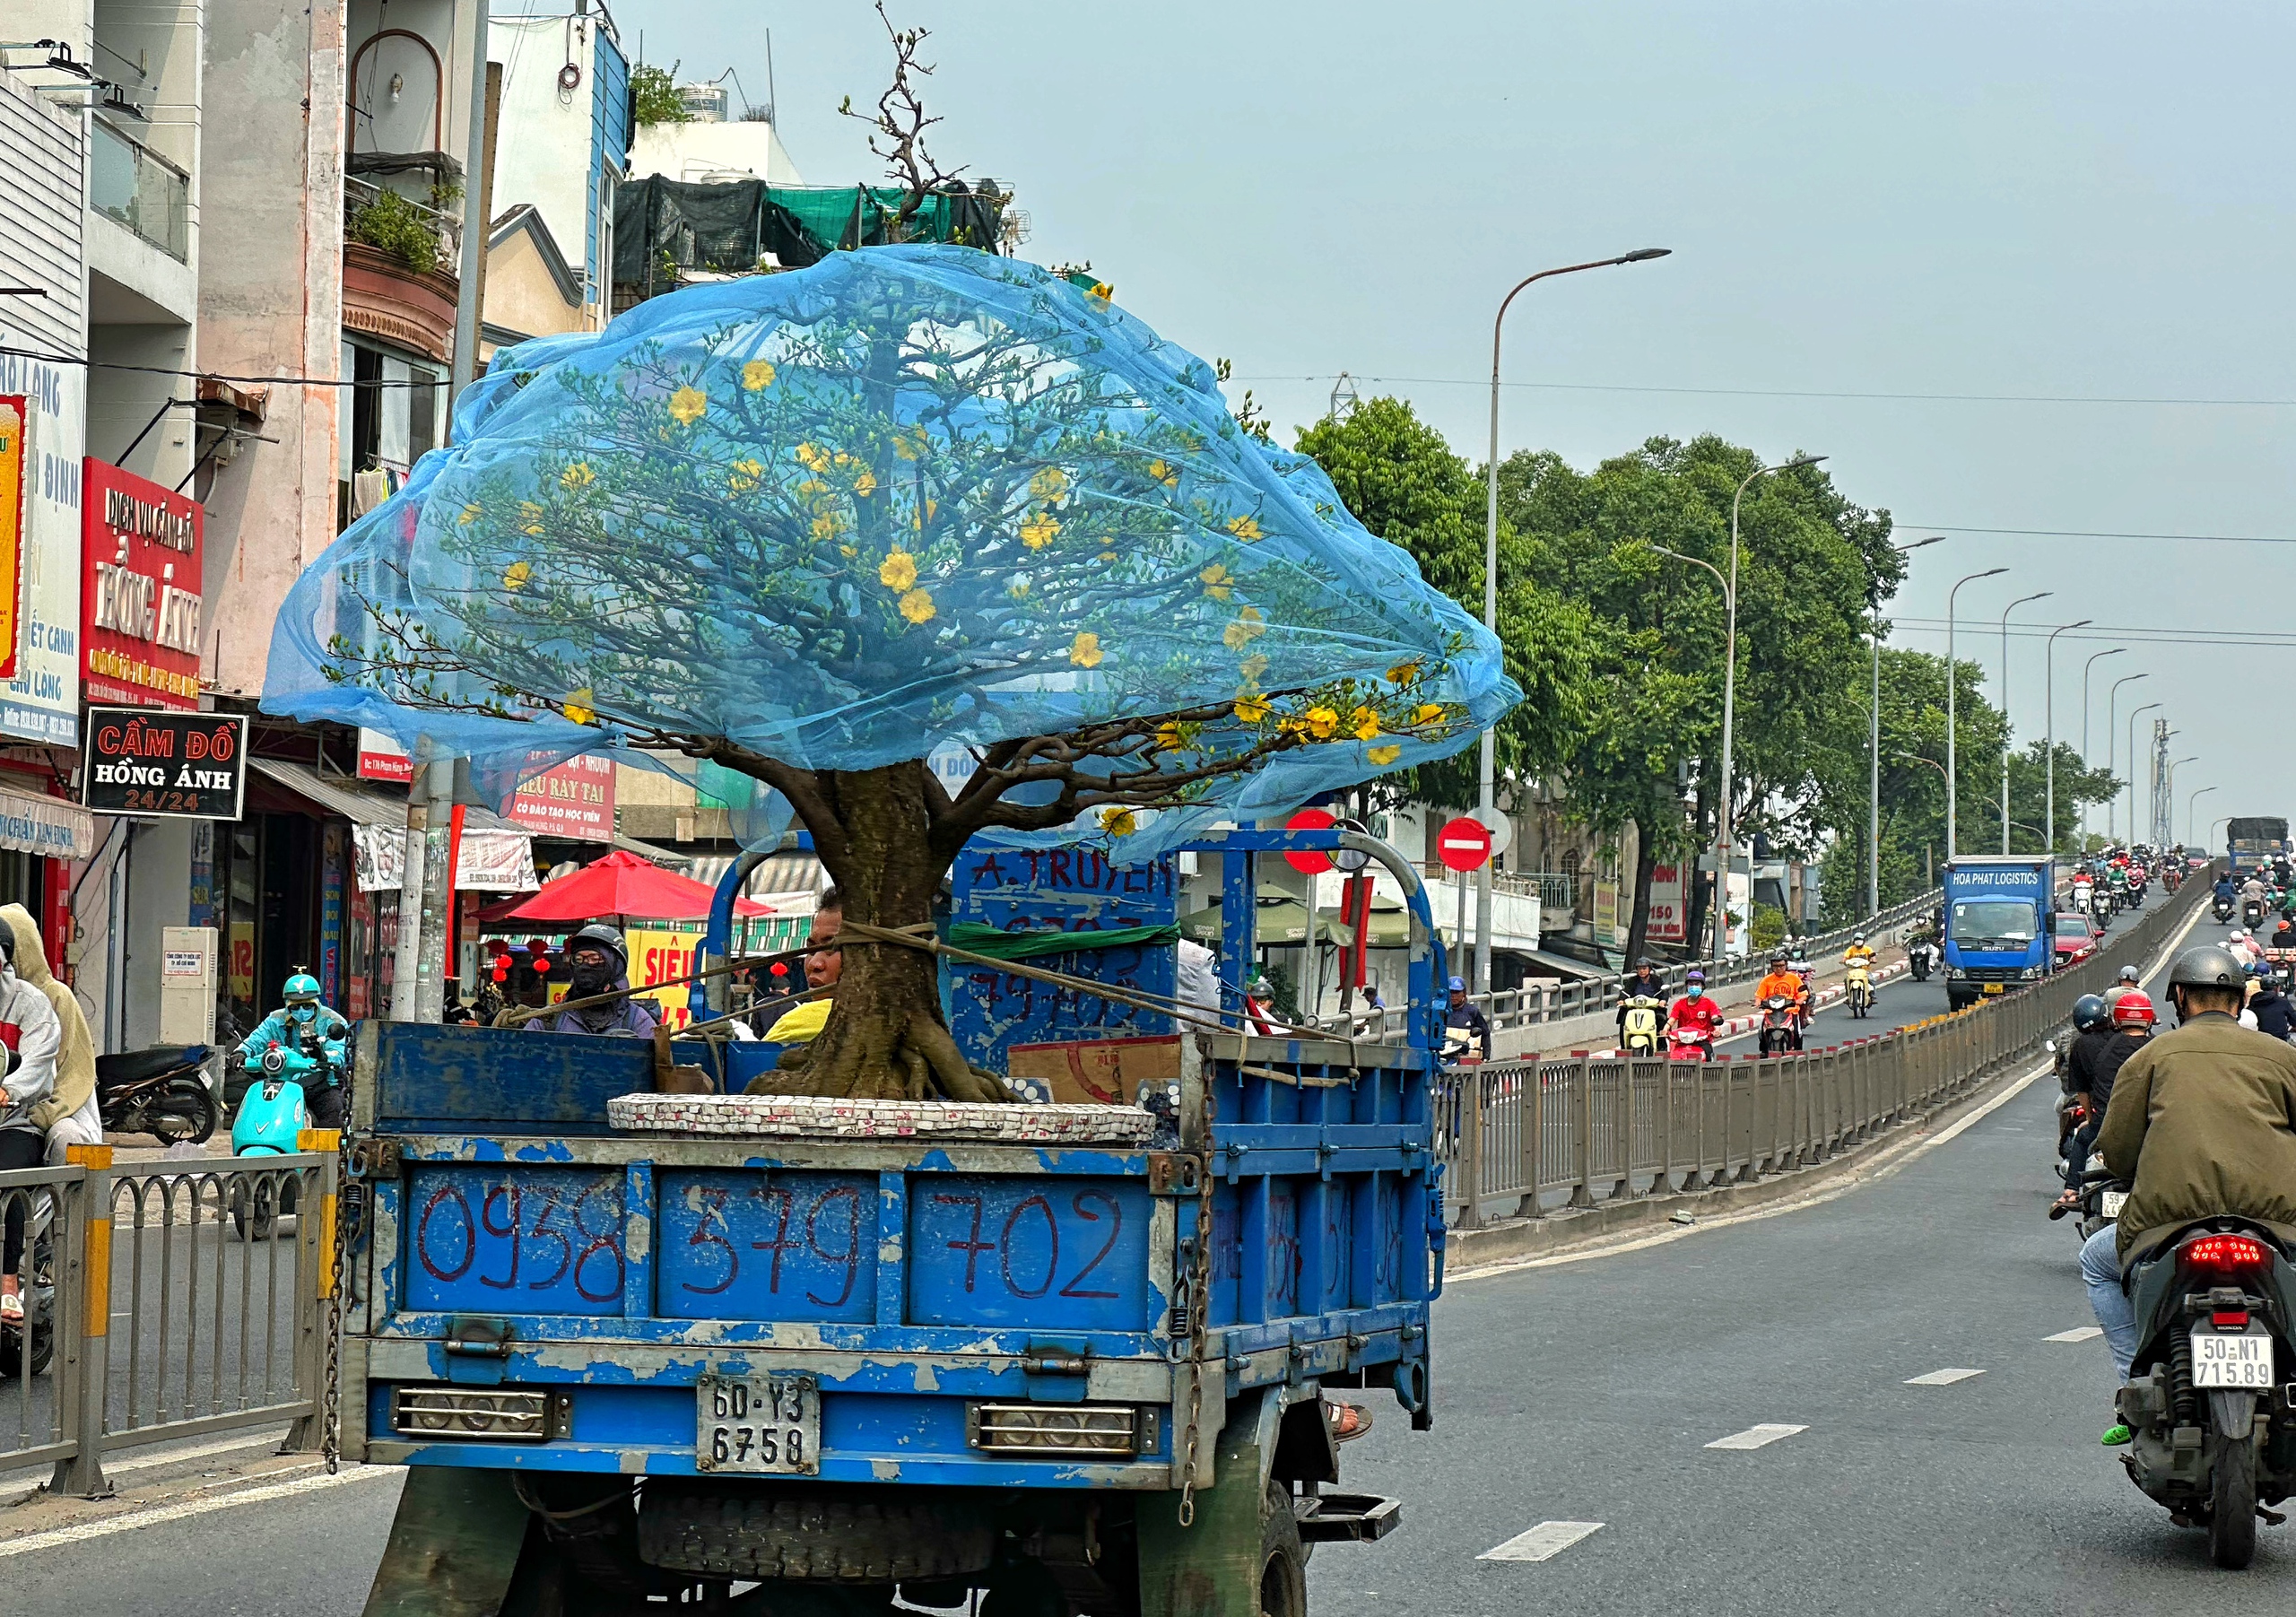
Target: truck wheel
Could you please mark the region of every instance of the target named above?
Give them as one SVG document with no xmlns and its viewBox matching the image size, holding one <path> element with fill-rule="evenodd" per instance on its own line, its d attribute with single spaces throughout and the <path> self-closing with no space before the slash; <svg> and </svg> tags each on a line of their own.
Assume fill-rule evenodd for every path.
<svg viewBox="0 0 2296 1617">
<path fill-rule="evenodd" d="M 1305 1584 L 1306 1555 L 1289 1487 L 1281 1482 L 1271 1482 L 1267 1490 L 1261 1550 L 1257 1610 L 1260 1617 L 1306 1617 L 1307 1597 Z"/>
<path fill-rule="evenodd" d="M 996 1533 L 987 1515 L 966 1499 L 906 1499 L 894 1490 L 807 1485 L 792 1490 L 758 1488 L 755 1484 L 653 1479 L 645 1486 L 639 1514 L 639 1554 L 650 1564 L 678 1571 L 745 1580 L 785 1579 L 888 1586 L 902 1581 L 960 1578 L 981 1571 L 991 1563 Z"/>
</svg>

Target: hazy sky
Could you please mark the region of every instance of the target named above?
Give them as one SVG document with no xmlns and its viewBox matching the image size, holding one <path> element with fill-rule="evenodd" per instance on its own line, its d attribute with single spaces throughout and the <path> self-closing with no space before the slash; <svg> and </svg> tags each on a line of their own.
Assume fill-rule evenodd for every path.
<svg viewBox="0 0 2296 1617">
<path fill-rule="evenodd" d="M 1941 652 L 1946 588 L 1959 575 L 2005 563 L 2012 572 L 1961 591 L 1960 648 L 1998 679 L 2000 612 L 2016 596 L 2053 589 L 2013 623 L 2097 622 L 2057 639 L 2057 734 L 2081 743 L 2081 662 L 2125 643 L 2094 669 L 2091 753 L 2102 761 L 2109 677 L 2145 674 L 2122 691 L 2115 762 L 2125 763 L 2129 708 L 2156 699 L 2177 728 L 2177 836 L 2196 787 L 2201 815 L 2292 812 L 2296 769 L 2268 711 L 2296 635 L 2287 612 L 2296 394 L 2296 185 L 2286 125 L 2296 7 L 2282 5 L 1634 0 L 1101 4 L 896 0 L 896 19 L 931 27 L 940 152 L 1018 192 L 1039 262 L 1090 259 L 1126 307 L 1204 356 L 1226 356 L 1272 409 L 1282 439 L 1324 412 L 1335 372 L 1410 399 L 1474 462 L 1483 457 L 1491 314 L 1509 284 L 1531 271 L 1655 244 L 1674 257 L 1542 283 L 1518 300 L 1508 328 L 1501 448 L 1549 447 L 1582 466 L 1656 435 L 1717 431 L 1774 455 L 1822 451 L 1848 497 L 1895 514 L 1900 543 L 1935 532 L 1896 609 L 1895 642 Z M 692 79 L 732 68 L 762 101 L 770 25 L 783 140 L 812 184 L 873 177 L 861 128 L 834 116 L 840 95 L 874 100 L 890 50 L 862 0 L 623 0 L 624 47 Z M 2043 731 L 2042 640 L 2012 639 L 2009 705 L 2021 734 Z M 2154 538 L 2048 537 L 1985 530 L 2083 530 Z M 2277 543 L 2206 543 L 2157 535 L 2258 535 Z"/>
</svg>

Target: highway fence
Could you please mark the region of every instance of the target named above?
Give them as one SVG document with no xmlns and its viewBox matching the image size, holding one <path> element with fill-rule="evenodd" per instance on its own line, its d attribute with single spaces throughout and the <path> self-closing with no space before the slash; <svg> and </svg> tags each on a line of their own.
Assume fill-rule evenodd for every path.
<svg viewBox="0 0 2296 1617">
<path fill-rule="evenodd" d="M 53 1464 L 53 1490 L 92 1498 L 108 1495 L 104 1456 L 152 1443 L 288 1424 L 288 1449 L 317 1449 L 334 1265 L 331 1247 L 338 1161 L 334 1152 L 114 1165 L 111 1147 L 74 1147 L 68 1165 L 0 1173 L 0 1213 L 21 1212 L 27 1233 L 22 1268 L 28 1312 L 23 1331 L 0 1333 L 0 1473 Z"/>
<path fill-rule="evenodd" d="M 1456 1228 L 1476 1228 L 1494 1216 L 1535 1218 L 1613 1200 L 1730 1185 L 1819 1163 L 1960 1096 L 2067 1022 L 2075 999 L 2110 987 L 2122 964 L 2144 959 L 2207 901 L 2208 882 L 2196 879 L 2109 934 L 2103 950 L 2031 987 L 1882 1034 L 1775 1057 L 1720 1057 L 1706 1062 L 1578 1055 L 1561 1059 L 1530 1056 L 1448 1069 L 1438 1097 L 1437 1154 L 1446 1162 L 1446 1213 Z"/>
</svg>

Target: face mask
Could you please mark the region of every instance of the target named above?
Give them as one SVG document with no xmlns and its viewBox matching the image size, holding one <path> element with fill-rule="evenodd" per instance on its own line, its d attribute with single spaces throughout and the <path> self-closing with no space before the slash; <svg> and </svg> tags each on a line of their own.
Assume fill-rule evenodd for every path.
<svg viewBox="0 0 2296 1617">
<path fill-rule="evenodd" d="M 602 993 L 612 987 L 616 974 L 616 969 L 611 959 L 595 963 L 577 962 L 570 969 L 570 990 L 576 997 Z"/>
</svg>

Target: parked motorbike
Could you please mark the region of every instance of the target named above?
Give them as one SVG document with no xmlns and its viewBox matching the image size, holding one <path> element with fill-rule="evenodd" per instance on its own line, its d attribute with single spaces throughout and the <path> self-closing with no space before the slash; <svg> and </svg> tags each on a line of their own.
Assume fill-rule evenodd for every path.
<svg viewBox="0 0 2296 1617">
<path fill-rule="evenodd" d="M 273 1043 L 261 1054 L 231 1127 L 234 1156 L 288 1155 L 299 1150 L 299 1135 L 310 1125 L 305 1098 L 306 1084 L 326 1080 L 327 1059 L 317 1036 L 306 1033 L 297 1045 Z M 268 1239 L 277 1217 L 293 1215 L 297 1210 L 297 1183 L 291 1174 L 275 1180 L 241 1177 L 234 1182 L 230 1205 L 235 1230 L 242 1240 Z"/>
<path fill-rule="evenodd" d="M 1758 1039 L 1760 1053 L 1765 1056 L 1803 1049 L 1803 1032 L 1797 1002 L 1785 995 L 1774 995 L 1762 1002 L 1762 1013 Z"/>
<path fill-rule="evenodd" d="M 1933 957 L 1933 947 L 1926 939 L 1917 939 L 1909 944 L 1908 954 L 1910 975 L 1915 982 L 1926 982 L 1930 975 Z"/>
<path fill-rule="evenodd" d="M 1873 992 L 1870 969 L 1865 963 L 1855 963 L 1847 968 L 1845 1002 L 1852 1018 L 1863 1019 L 1868 1015 L 1873 1001 Z"/>
<path fill-rule="evenodd" d="M 2292 1368 L 2292 1320 L 2296 1320 L 2296 1268 L 2268 1230 L 2237 1217 L 2219 1217 L 2190 1224 L 2129 1274 L 2127 1283 L 2140 1333 L 2140 1345 L 2116 1404 L 2134 1436 L 2123 1457 L 2132 1481 L 2182 1526 L 2205 1526 L 2214 1562 L 2225 1569 L 2245 1568 L 2253 1558 L 2258 1517 L 2276 1524 L 2284 1517 L 2266 1508 L 2296 1491 L 2296 1393 L 2283 1378 Z"/>
<path fill-rule="evenodd" d="M 1654 1056 L 1658 1053 L 1661 1030 L 1666 1006 L 1661 996 L 1638 994 L 1627 996 L 1623 1002 L 1625 1012 L 1623 1027 L 1624 1048 L 1631 1056 Z"/>
<path fill-rule="evenodd" d="M 96 1057 L 97 1091 L 102 1123 L 107 1135 L 145 1134 L 168 1145 L 178 1143 L 203 1143 L 213 1135 L 218 1121 L 218 1102 L 204 1070 L 211 1052 L 207 1046 L 162 1046 Z"/>
</svg>

